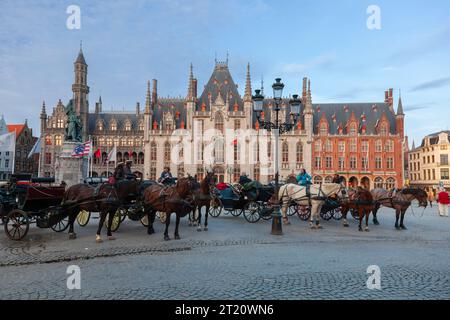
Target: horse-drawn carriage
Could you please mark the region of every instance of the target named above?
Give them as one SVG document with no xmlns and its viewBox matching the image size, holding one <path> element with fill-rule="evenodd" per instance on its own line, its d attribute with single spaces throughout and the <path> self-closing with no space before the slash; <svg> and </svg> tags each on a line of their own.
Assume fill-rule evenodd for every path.
<svg viewBox="0 0 450 320">
<path fill-rule="evenodd" d="M 22 240 L 28 233 L 30 224 L 34 223 L 41 228 L 50 228 L 57 232 L 61 232 L 67 229 L 68 225 L 67 220 L 67 215 L 61 204 L 65 190 L 65 186 L 53 186 L 54 179 L 50 178 L 31 178 L 31 175 L 25 176 L 14 175 L 7 187 L 3 188 L 1 199 L 1 207 L 0 214 L 3 222 L 6 235 L 12 240 Z"/>
</svg>

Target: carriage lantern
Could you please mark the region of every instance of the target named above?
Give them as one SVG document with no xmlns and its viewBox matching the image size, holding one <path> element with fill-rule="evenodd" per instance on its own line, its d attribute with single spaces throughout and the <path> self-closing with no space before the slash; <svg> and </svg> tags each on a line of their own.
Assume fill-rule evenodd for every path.
<svg viewBox="0 0 450 320">
<path fill-rule="evenodd" d="M 290 113 L 293 121 L 284 123 L 285 119 L 279 119 L 279 114 L 284 86 L 280 78 L 277 78 L 272 86 L 273 90 L 273 98 L 275 106 L 274 110 L 275 112 L 275 119 L 270 119 L 274 122 L 264 120 L 261 116 L 261 112 L 263 111 L 264 97 L 261 93 L 261 90 L 255 90 L 255 94 L 252 98 L 253 102 L 253 109 L 256 114 L 258 122 L 260 128 L 265 129 L 270 132 L 273 131 L 275 136 L 275 195 L 278 195 L 279 185 L 279 135 L 292 131 L 295 127 L 299 119 L 301 105 L 301 101 L 298 95 L 293 95 L 293 98 L 289 101 L 290 109 Z M 272 225 L 272 235 L 282 235 L 282 229 L 280 208 L 280 204 L 277 200 L 274 206 Z"/>
</svg>

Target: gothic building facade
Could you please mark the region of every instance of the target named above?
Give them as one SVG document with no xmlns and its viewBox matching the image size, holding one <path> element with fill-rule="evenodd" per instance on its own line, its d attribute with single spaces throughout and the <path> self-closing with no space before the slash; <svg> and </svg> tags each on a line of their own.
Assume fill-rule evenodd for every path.
<svg viewBox="0 0 450 320">
<path fill-rule="evenodd" d="M 252 108 L 252 86 L 249 64 L 243 95 L 240 94 L 228 67 L 228 61 L 215 63 L 212 74 L 203 91 L 198 93 L 198 84 L 191 65 L 185 98 L 162 98 L 158 96 L 157 80 L 148 81 L 144 111 L 138 102 L 134 111 L 128 112 L 104 112 L 101 98 L 90 113 L 88 99 L 89 89 L 87 80 L 88 68 L 81 48 L 75 63 L 75 81 L 72 87 L 74 103 L 85 128 L 83 135 L 85 140 L 92 139 L 95 150 L 100 149 L 101 156 L 93 164 L 92 175 L 105 176 L 111 173 L 113 165 L 106 163 L 107 154 L 115 146 L 117 150 L 117 162 L 132 159 L 134 173 L 145 179 L 157 179 L 164 167 L 170 167 L 174 176 L 195 175 L 200 179 L 208 169 L 214 171 L 220 181 L 233 182 L 244 172 L 251 178 L 266 183 L 274 178 L 275 144 L 273 135 L 259 127 L 257 117 Z M 279 144 L 279 160 L 280 178 L 285 178 L 303 168 L 312 173 L 315 182 L 328 181 L 333 173 L 340 172 L 349 181 L 371 187 L 375 186 L 380 177 L 385 181 L 392 177 L 396 187 L 402 184 L 402 170 L 397 170 L 403 155 L 403 113 L 400 102 L 397 114 L 393 109 L 392 90 L 388 91 L 385 103 L 341 104 L 313 104 L 311 96 L 311 81 L 304 77 L 301 89 L 301 113 L 293 130 L 281 136 Z M 63 142 L 66 118 L 64 105 L 59 101 L 51 115 L 47 115 L 44 102 L 41 114 L 41 136 L 43 140 L 40 175 L 54 175 L 56 158 Z M 269 121 L 275 119 L 273 99 L 267 98 L 259 118 Z M 283 98 L 281 104 L 280 116 L 283 122 L 293 121 L 288 98 Z M 383 157 L 382 163 L 386 162 L 386 170 L 381 170 L 377 161 L 378 157 Z M 380 149 L 379 140 L 383 143 Z"/>
</svg>

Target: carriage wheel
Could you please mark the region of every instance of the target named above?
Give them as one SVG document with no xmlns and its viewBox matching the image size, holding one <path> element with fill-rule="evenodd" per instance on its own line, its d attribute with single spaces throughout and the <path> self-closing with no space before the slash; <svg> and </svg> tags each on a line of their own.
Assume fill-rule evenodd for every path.
<svg viewBox="0 0 450 320">
<path fill-rule="evenodd" d="M 29 220 L 28 216 L 24 211 L 18 210 L 13 210 L 7 215 L 6 220 L 4 226 L 5 231 L 9 239 L 17 241 L 24 238 L 28 232 L 29 228 Z"/>
<path fill-rule="evenodd" d="M 298 206 L 298 209 L 297 214 L 299 218 L 303 221 L 307 221 L 311 216 L 311 207 L 307 206 Z"/>
<path fill-rule="evenodd" d="M 359 214 L 357 209 L 352 208 L 351 210 L 350 208 L 350 212 L 352 216 L 355 220 L 359 221 Z"/>
<path fill-rule="evenodd" d="M 114 214 L 114 215 L 111 227 L 111 232 L 115 232 L 118 230 L 121 223 L 122 214 L 121 214 L 120 210 L 123 210 L 119 208 Z M 107 217 L 104 222 L 104 226 L 107 228 L 109 217 Z"/>
<path fill-rule="evenodd" d="M 339 207 L 335 209 L 334 210 L 333 219 L 338 220 L 338 221 L 342 219 L 343 217 L 341 210 L 341 208 Z"/>
<path fill-rule="evenodd" d="M 167 215 L 165 212 L 159 212 L 159 219 L 162 224 L 165 224 L 166 223 Z"/>
<path fill-rule="evenodd" d="M 65 231 L 69 226 L 69 218 L 68 216 L 66 217 L 51 227 L 52 230 L 59 233 Z M 57 211 L 59 210 L 50 210 L 49 213 L 50 215 L 54 214 L 53 215 L 59 214 L 61 213 Z"/>
<path fill-rule="evenodd" d="M 222 212 L 223 207 L 219 199 L 215 198 L 214 197 L 211 201 L 211 207 L 210 205 L 209 215 L 215 218 L 219 217 Z"/>
<path fill-rule="evenodd" d="M 260 214 L 259 213 L 259 206 L 256 202 L 252 202 L 248 204 L 247 209 L 242 210 L 244 215 L 244 217 L 247 221 L 251 223 L 255 223 L 259 221 L 261 218 Z"/>
<path fill-rule="evenodd" d="M 286 213 L 288 217 L 289 216 L 295 216 L 293 215 L 298 214 L 299 207 L 298 204 L 291 204 L 288 208 Z"/>
<path fill-rule="evenodd" d="M 91 213 L 91 212 L 85 210 L 81 210 L 78 215 L 77 218 L 77 222 L 79 225 L 79 226 L 83 227 L 87 225 L 90 219 Z"/>
<path fill-rule="evenodd" d="M 328 221 L 332 219 L 334 212 L 334 210 L 330 210 L 324 211 L 326 210 L 321 210 L 320 215 L 323 220 Z"/>
<path fill-rule="evenodd" d="M 145 227 L 148 227 L 148 217 L 149 216 L 145 215 L 140 219 L 141 224 Z"/>
<path fill-rule="evenodd" d="M 230 213 L 235 217 L 239 217 L 241 214 L 245 212 L 245 209 L 239 209 L 235 210 L 231 210 Z"/>
</svg>

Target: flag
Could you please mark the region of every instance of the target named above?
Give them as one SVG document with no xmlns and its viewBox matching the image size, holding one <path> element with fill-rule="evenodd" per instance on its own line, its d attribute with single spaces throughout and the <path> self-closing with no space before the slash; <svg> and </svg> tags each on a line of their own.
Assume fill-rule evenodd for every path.
<svg viewBox="0 0 450 320">
<path fill-rule="evenodd" d="M 0 135 L 0 151 L 7 152 L 14 152 L 15 150 L 15 140 L 16 142 L 15 136 L 15 132 L 11 132 L 6 134 Z"/>
<path fill-rule="evenodd" d="M 35 154 L 39 154 L 41 151 L 41 138 L 38 138 L 38 139 L 28 155 L 28 158 L 30 158 Z"/>
<path fill-rule="evenodd" d="M 88 156 L 90 155 L 91 147 L 91 141 L 88 141 L 75 147 L 71 155 L 73 157 L 79 157 Z"/>
<path fill-rule="evenodd" d="M 112 150 L 109 153 L 107 158 L 107 162 L 116 162 L 117 160 L 116 156 L 117 152 L 117 149 L 115 145 Z"/>
<path fill-rule="evenodd" d="M 97 148 L 97 149 L 94 154 L 94 157 L 97 158 L 101 158 L 101 152 L 100 148 Z"/>
</svg>

